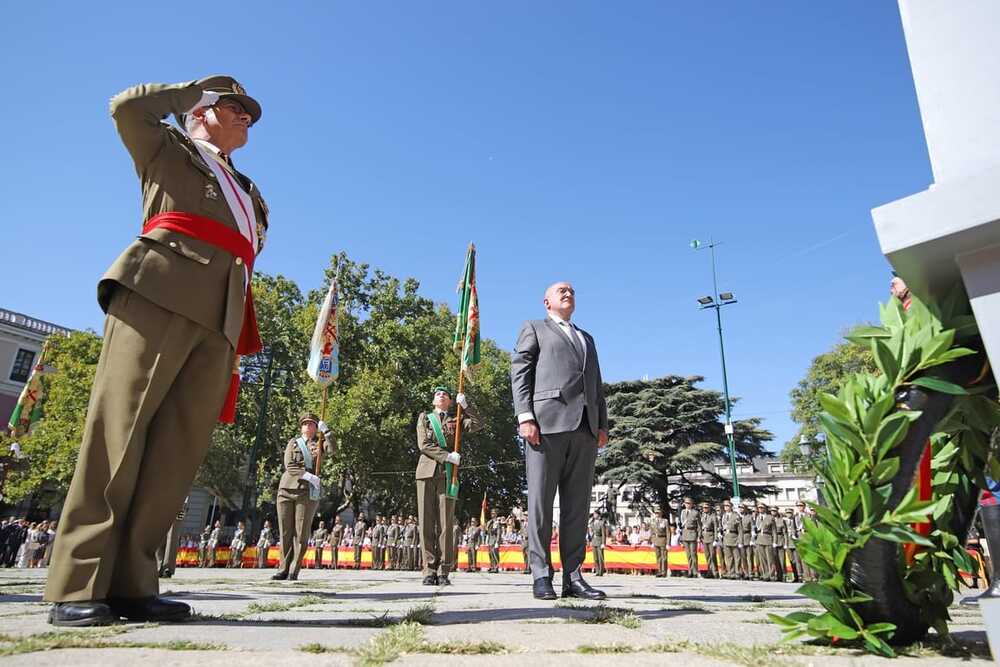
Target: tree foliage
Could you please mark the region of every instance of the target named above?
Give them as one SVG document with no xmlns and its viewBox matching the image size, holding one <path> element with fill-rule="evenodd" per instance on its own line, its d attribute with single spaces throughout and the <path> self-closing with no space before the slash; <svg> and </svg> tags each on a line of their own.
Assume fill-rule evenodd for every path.
<svg viewBox="0 0 1000 667">
<path fill-rule="evenodd" d="M 829 350 L 813 359 L 805 376 L 790 393 L 792 404 L 791 419 L 801 427 L 784 446 L 780 457 L 786 460 L 793 460 L 801 457 L 799 443 L 803 435 L 809 443 L 820 443 L 818 437 L 821 432 L 820 416 L 822 412 L 820 404 L 820 396 L 828 393 L 836 393 L 850 377 L 858 373 L 872 373 L 877 369 L 870 347 L 850 340 L 846 340 L 836 344 Z"/>
<path fill-rule="evenodd" d="M 721 393 L 696 386 L 703 378 L 670 375 L 652 380 L 620 382 L 606 385 L 609 416 L 609 443 L 597 460 L 597 474 L 613 487 L 636 483 L 644 495 L 665 511 L 669 501 L 687 495 L 710 501 L 720 500 L 729 494 L 729 480 L 716 474 L 713 466 L 703 471 L 703 464 L 728 455 L 723 420 L 725 405 Z M 733 421 L 735 443 L 739 460 L 746 461 L 765 453 L 763 444 L 772 439 L 771 433 L 761 427 L 759 418 Z M 716 483 L 711 487 L 695 486 L 688 476 L 693 472 L 710 474 Z M 755 491 L 748 487 L 748 497 Z"/>
</svg>

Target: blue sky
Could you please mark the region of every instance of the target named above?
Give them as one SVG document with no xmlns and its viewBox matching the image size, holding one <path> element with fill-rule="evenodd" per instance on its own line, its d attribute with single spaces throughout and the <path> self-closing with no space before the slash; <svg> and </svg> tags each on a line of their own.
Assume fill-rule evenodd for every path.
<svg viewBox="0 0 1000 667">
<path fill-rule="evenodd" d="M 271 210 L 271 234 L 258 268 L 293 278 L 304 290 L 319 286 L 329 255 L 338 250 L 395 274 L 419 278 L 425 295 L 452 304 L 467 242 L 477 242 L 484 334 L 510 349 L 522 319 L 541 316 L 543 287 L 557 279 L 571 279 L 578 291 L 577 323 L 597 339 L 606 381 L 674 373 L 706 376 L 706 386 L 722 389 L 713 316 L 697 309 L 696 298 L 712 291 L 708 253 L 689 249 L 691 238 L 719 238 L 719 289 L 735 291 L 740 303 L 724 310 L 730 390 L 742 398 L 735 416 L 760 415 L 775 433 L 777 450 L 794 432 L 787 395 L 814 357 L 836 342 L 846 326 L 878 317 L 876 303 L 886 298 L 890 271 L 878 248 L 869 209 L 926 188 L 932 180 L 896 3 L 855 0 L 835 3 L 508 2 L 100 4 L 59 2 L 10 5 L 0 26 L 0 57 L 6 75 L 0 98 L 4 158 L 0 164 L 2 306 L 70 327 L 101 329 L 95 282 L 140 226 L 138 184 L 108 116 L 107 99 L 134 82 L 182 82 L 215 73 L 231 73 L 263 104 L 263 118 L 234 160 L 259 183 Z"/>
</svg>

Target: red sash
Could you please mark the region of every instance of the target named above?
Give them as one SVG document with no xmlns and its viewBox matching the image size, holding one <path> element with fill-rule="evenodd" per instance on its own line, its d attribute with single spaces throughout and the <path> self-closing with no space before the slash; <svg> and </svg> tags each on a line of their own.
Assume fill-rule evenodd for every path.
<svg viewBox="0 0 1000 667">
<path fill-rule="evenodd" d="M 241 259 L 246 266 L 247 275 L 252 276 L 255 252 L 250 242 L 239 232 L 215 220 L 184 212 L 174 211 L 159 214 L 152 217 L 144 224 L 143 233 L 147 233 L 154 229 L 163 228 L 200 240 Z M 229 390 L 219 418 L 220 422 L 233 423 L 235 419 L 235 411 L 240 381 L 239 368 L 239 356 L 259 352 L 262 348 L 254 307 L 250 280 L 247 280 L 244 317 L 236 350 L 237 356 L 234 362 Z"/>
</svg>

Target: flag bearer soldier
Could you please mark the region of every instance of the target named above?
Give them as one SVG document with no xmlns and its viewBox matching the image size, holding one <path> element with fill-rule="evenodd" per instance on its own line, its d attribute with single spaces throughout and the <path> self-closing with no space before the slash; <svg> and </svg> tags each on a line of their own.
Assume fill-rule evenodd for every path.
<svg viewBox="0 0 1000 667">
<path fill-rule="evenodd" d="M 656 577 L 660 578 L 670 576 L 670 573 L 668 561 L 671 536 L 671 528 L 669 520 L 664 517 L 661 508 L 654 509 L 654 516 L 651 528 L 651 541 L 654 548 L 657 565 L 657 572 Z"/>
<path fill-rule="evenodd" d="M 344 538 L 344 526 L 339 515 L 335 515 L 334 524 L 331 530 L 329 541 L 331 545 L 331 562 L 330 569 L 336 570 L 338 568 L 339 556 L 339 548 Z"/>
<path fill-rule="evenodd" d="M 684 509 L 681 510 L 680 519 L 681 542 L 683 543 L 687 557 L 688 565 L 688 577 L 694 578 L 699 576 L 697 546 L 700 535 L 701 518 L 698 510 L 694 505 L 693 498 L 687 497 L 684 500 Z"/>
<path fill-rule="evenodd" d="M 487 523 L 486 530 L 490 561 L 489 573 L 499 573 L 499 547 L 502 540 L 503 528 L 503 523 L 498 517 L 498 513 L 496 509 L 491 509 L 491 519 Z"/>
<path fill-rule="evenodd" d="M 273 541 L 273 537 L 271 524 L 269 520 L 265 520 L 257 542 L 257 568 L 265 568 L 267 565 L 267 559 L 268 551 Z"/>
<path fill-rule="evenodd" d="M 189 605 L 160 598 L 155 556 L 207 450 L 216 420 L 232 421 L 235 408 L 234 369 L 237 354 L 255 353 L 261 348 L 248 287 L 254 258 L 262 247 L 268 211 L 255 185 L 233 167 L 229 154 L 246 144 L 249 126 L 260 118 L 261 108 L 231 76 L 217 76 L 181 84 L 143 84 L 128 89 L 111 99 L 111 115 L 141 181 L 143 228 L 102 278 L 97 289 L 98 303 L 107 314 L 101 357 L 93 384 L 86 423 L 75 470 L 58 527 L 44 598 L 54 604 L 49 621 L 56 626 L 104 625 L 124 617 L 138 621 L 178 621 L 190 616 Z M 162 122 L 170 113 L 184 120 L 185 131 Z"/>
<path fill-rule="evenodd" d="M 296 580 L 305 554 L 314 515 L 319 503 L 320 493 L 320 482 L 317 466 L 323 452 L 332 453 L 335 446 L 334 437 L 329 427 L 314 414 L 308 413 L 299 418 L 300 436 L 289 440 L 284 453 L 284 463 L 285 471 L 280 479 L 277 496 L 277 509 L 281 548 L 281 561 L 277 573 L 271 577 L 275 580 Z"/>
<path fill-rule="evenodd" d="M 786 574 L 785 555 L 788 542 L 787 531 L 787 526 L 777 507 L 771 507 L 771 514 L 775 524 L 774 535 L 774 573 L 776 581 L 784 582 L 786 578 Z"/>
<path fill-rule="evenodd" d="M 362 555 L 363 547 L 367 525 L 363 515 L 359 515 L 356 519 L 353 528 L 354 562 L 354 569 L 358 570 L 361 569 Z"/>
<path fill-rule="evenodd" d="M 522 557 L 524 561 L 524 574 L 531 574 L 530 562 L 529 558 L 528 529 L 528 523 L 526 518 L 522 518 L 520 521 L 520 531 L 521 541 Z"/>
<path fill-rule="evenodd" d="M 715 555 L 715 546 L 718 534 L 718 524 L 717 519 L 708 502 L 703 502 L 701 505 L 702 512 L 700 534 L 700 538 L 707 563 L 708 569 L 708 576 L 714 578 L 719 578 L 718 565 Z"/>
<path fill-rule="evenodd" d="M 741 577 L 740 550 L 742 543 L 742 524 L 740 515 L 734 512 L 731 501 L 727 500 L 723 504 L 723 510 L 721 523 L 723 552 L 726 570 L 725 578 L 730 579 L 737 579 Z"/>
<path fill-rule="evenodd" d="M 604 520 L 598 512 L 592 513 L 592 520 L 589 527 L 589 532 L 591 536 L 591 543 L 594 565 L 595 576 L 599 577 L 603 576 L 605 572 L 604 555 L 604 546 L 606 538 L 607 528 Z"/>
<path fill-rule="evenodd" d="M 761 502 L 757 504 L 758 512 L 755 522 L 756 528 L 756 537 L 757 563 L 760 579 L 770 581 L 774 580 L 774 535 L 775 528 L 774 519 L 768 511 L 767 505 Z"/>
<path fill-rule="evenodd" d="M 742 542 L 741 550 L 742 554 L 742 563 L 743 579 L 750 580 L 754 579 L 755 561 L 755 545 L 756 527 L 753 515 L 751 511 L 751 506 L 747 503 L 743 503 L 740 508 L 741 514 Z"/>
<path fill-rule="evenodd" d="M 457 425 L 455 418 L 448 415 L 452 403 L 451 392 L 447 387 L 439 386 L 434 389 L 431 409 L 418 415 L 416 429 L 417 445 L 420 455 L 415 473 L 422 559 L 423 585 L 450 585 L 449 575 L 456 567 L 452 556 L 457 552 L 453 542 L 456 499 L 448 496 L 447 491 L 452 466 L 460 464 L 461 455 L 448 447 L 454 441 Z M 479 429 L 481 424 L 475 411 L 471 409 L 464 393 L 458 393 L 455 401 L 462 409 L 462 429 L 466 432 L 473 432 Z"/>
<path fill-rule="evenodd" d="M 482 539 L 482 532 L 479 527 L 477 518 L 471 518 L 469 527 L 466 532 L 466 544 L 468 564 L 468 571 L 473 571 L 478 572 L 479 570 L 477 563 L 477 551 Z"/>
<path fill-rule="evenodd" d="M 314 569 L 318 569 L 322 567 L 322 558 L 324 547 L 329 535 L 329 532 L 326 527 L 325 521 L 320 520 L 318 527 L 312 534 L 312 538 L 314 546 Z"/>
</svg>

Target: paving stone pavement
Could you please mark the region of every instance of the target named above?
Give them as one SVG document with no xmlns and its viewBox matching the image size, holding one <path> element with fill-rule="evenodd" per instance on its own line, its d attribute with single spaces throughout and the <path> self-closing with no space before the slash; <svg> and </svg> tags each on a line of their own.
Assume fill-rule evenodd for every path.
<svg viewBox="0 0 1000 667">
<path fill-rule="evenodd" d="M 979 611 L 954 607 L 952 630 L 960 649 L 950 658 L 932 642 L 892 662 L 850 650 L 780 643 L 780 631 L 766 619 L 766 614 L 820 608 L 794 592 L 798 585 L 613 575 L 589 580 L 608 593 L 607 603 L 537 601 L 531 597 L 529 577 L 519 574 L 457 573 L 452 587 L 423 587 L 418 572 L 389 572 L 306 570 L 297 582 L 272 582 L 270 570 L 180 569 L 172 580 L 160 580 L 163 593 L 191 604 L 197 614 L 193 621 L 177 624 L 123 624 L 101 629 L 64 630 L 47 625 L 48 605 L 40 601 L 46 570 L 4 570 L 0 570 L 0 652 L 4 665 L 183 665 L 236 667 L 234 661 L 257 665 L 436 665 L 466 664 L 473 660 L 479 665 L 596 665 L 610 660 L 631 666 L 677 664 L 692 667 L 707 665 L 828 665 L 991 664 Z M 399 623 L 408 616 L 420 625 Z"/>
</svg>

